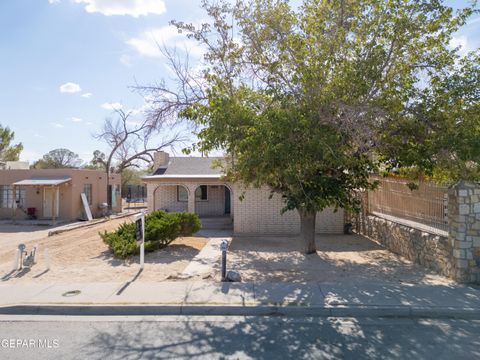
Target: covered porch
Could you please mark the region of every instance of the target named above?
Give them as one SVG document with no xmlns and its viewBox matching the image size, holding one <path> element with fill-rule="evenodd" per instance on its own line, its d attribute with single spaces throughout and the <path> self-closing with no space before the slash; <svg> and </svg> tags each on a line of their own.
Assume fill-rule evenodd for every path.
<svg viewBox="0 0 480 360">
<path fill-rule="evenodd" d="M 62 214 L 69 211 L 67 204 L 61 201 L 61 189 L 65 190 L 71 182 L 71 177 L 65 176 L 59 176 L 55 177 L 32 177 L 24 180 L 18 181 L 12 184 L 12 193 L 15 194 L 14 202 L 12 205 L 12 219 L 14 223 L 19 221 L 32 220 L 42 223 L 49 223 L 55 226 L 62 218 Z"/>
<path fill-rule="evenodd" d="M 232 199 L 233 193 L 231 188 L 228 184 L 221 182 L 209 182 L 192 183 L 188 182 L 171 182 L 158 184 L 148 184 L 149 189 L 148 192 L 150 198 L 148 203 L 150 211 L 161 210 L 169 212 L 190 212 L 199 215 L 202 222 L 202 228 L 207 229 L 220 229 L 231 230 L 233 227 L 233 212 Z"/>
</svg>

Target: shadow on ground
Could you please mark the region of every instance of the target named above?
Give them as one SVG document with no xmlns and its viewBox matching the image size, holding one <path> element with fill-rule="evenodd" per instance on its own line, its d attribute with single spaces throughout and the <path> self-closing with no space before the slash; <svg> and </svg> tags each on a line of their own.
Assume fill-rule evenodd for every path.
<svg viewBox="0 0 480 360">
<path fill-rule="evenodd" d="M 229 248 L 229 264 L 235 270 L 241 272 L 243 281 L 280 281 L 299 282 L 318 281 L 322 282 L 355 281 L 363 280 L 402 283 L 418 283 L 427 282 L 449 283 L 447 279 L 392 253 L 376 243 L 362 236 L 356 235 L 318 235 L 316 239 L 318 252 L 310 255 L 303 255 L 300 239 L 293 237 L 234 237 Z"/>
<path fill-rule="evenodd" d="M 200 358 L 204 359 L 233 358 L 273 359 L 278 358 L 307 359 L 433 359 L 478 358 L 480 354 L 480 339 L 474 335 L 478 330 L 478 324 L 458 320 L 454 322 L 454 332 L 451 328 L 452 322 L 412 320 L 387 320 L 381 327 L 375 320 L 336 319 L 254 318 L 241 321 L 232 321 L 227 319 L 220 321 L 180 321 L 161 325 L 157 322 L 124 323 L 107 330 L 97 327 L 97 331 L 88 341 L 78 359 L 90 358 L 133 359 L 181 359 Z"/>
</svg>

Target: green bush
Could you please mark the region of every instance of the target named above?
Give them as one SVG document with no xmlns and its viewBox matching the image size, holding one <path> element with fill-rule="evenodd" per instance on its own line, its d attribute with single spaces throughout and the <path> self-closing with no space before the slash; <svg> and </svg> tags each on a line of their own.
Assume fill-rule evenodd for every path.
<svg viewBox="0 0 480 360">
<path fill-rule="evenodd" d="M 116 232 L 107 233 L 106 230 L 103 234 L 99 233 L 103 240 L 109 247 L 113 252 L 115 256 L 124 259 L 133 254 L 137 253 L 137 244 L 134 237 L 122 237 Z"/>
<path fill-rule="evenodd" d="M 197 214 L 189 213 L 185 213 L 173 213 L 172 215 L 176 217 L 180 224 L 180 236 L 190 236 L 197 232 L 201 229 L 201 222 Z"/>
<path fill-rule="evenodd" d="M 181 227 L 179 221 L 173 216 L 166 216 L 162 218 L 153 217 L 146 220 L 145 229 L 145 241 L 159 241 L 162 245 L 166 245 L 172 241 L 180 235 L 180 231 Z"/>
<path fill-rule="evenodd" d="M 166 246 L 172 241 L 179 236 L 189 236 L 201 229 L 201 224 L 197 215 L 188 213 L 167 213 L 163 211 L 156 211 L 145 216 L 145 251 L 150 252 Z M 138 253 L 138 246 L 135 237 L 135 223 L 123 223 L 116 231 L 100 233 L 100 236 L 113 252 L 115 256 L 124 259 L 131 255 Z"/>
</svg>

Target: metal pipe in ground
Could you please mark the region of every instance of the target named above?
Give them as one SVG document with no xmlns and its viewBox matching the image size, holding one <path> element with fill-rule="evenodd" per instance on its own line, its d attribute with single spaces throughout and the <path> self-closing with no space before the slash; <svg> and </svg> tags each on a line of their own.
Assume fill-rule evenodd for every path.
<svg viewBox="0 0 480 360">
<path fill-rule="evenodd" d="M 223 239 L 220 245 L 220 249 L 222 253 L 221 268 L 221 281 L 227 281 L 226 274 L 226 267 L 227 257 L 228 241 Z"/>
</svg>

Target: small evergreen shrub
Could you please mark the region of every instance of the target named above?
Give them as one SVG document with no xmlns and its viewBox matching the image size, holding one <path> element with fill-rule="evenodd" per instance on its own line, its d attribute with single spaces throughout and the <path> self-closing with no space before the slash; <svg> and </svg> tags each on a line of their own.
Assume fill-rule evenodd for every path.
<svg viewBox="0 0 480 360">
<path fill-rule="evenodd" d="M 155 211 L 145 217 L 145 251 L 150 252 L 164 247 L 179 236 L 189 236 L 200 230 L 201 226 L 200 220 L 196 214 L 186 213 L 167 213 L 163 211 Z M 113 252 L 115 256 L 124 259 L 133 254 L 137 254 L 139 250 L 135 236 L 135 223 L 123 223 L 116 231 L 99 233 L 100 236 Z"/>
<path fill-rule="evenodd" d="M 180 224 L 180 236 L 190 236 L 197 232 L 201 229 L 201 222 L 198 215 L 191 213 L 187 213 L 181 212 L 183 213 L 177 213 L 171 214 L 177 218 Z"/>
</svg>

